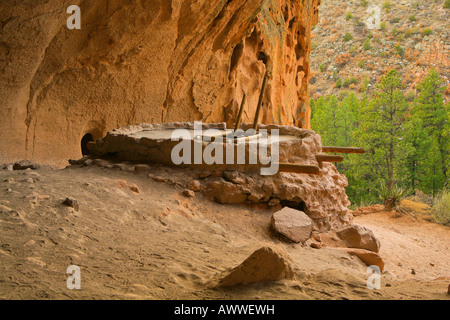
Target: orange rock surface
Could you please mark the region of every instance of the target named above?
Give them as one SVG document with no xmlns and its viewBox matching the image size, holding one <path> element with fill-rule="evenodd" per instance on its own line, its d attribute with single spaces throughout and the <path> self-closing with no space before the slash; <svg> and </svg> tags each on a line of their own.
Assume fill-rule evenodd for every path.
<svg viewBox="0 0 450 320">
<path fill-rule="evenodd" d="M 298 1 L 290 0 L 247 0 L 219 1 L 143 0 L 113 1 L 109 0 L 89 1 L 77 0 L 69 1 L 49 0 L 43 4 L 8 1 L 0 3 L 0 108 L 2 115 L 0 122 L 1 157 L 3 162 L 26 158 L 34 161 L 63 165 L 70 158 L 78 158 L 81 154 L 80 140 L 88 133 L 94 140 L 105 135 L 108 130 L 128 124 L 202 120 L 206 122 L 227 122 L 230 127 L 236 116 L 244 91 L 248 97 L 243 121 L 252 122 L 264 74 L 268 71 L 271 76 L 266 89 L 260 121 L 309 128 L 308 88 L 311 26 L 317 22 L 319 0 Z M 70 15 L 65 12 L 70 5 L 78 5 L 81 10 L 81 29 L 68 30 L 66 23 Z"/>
</svg>

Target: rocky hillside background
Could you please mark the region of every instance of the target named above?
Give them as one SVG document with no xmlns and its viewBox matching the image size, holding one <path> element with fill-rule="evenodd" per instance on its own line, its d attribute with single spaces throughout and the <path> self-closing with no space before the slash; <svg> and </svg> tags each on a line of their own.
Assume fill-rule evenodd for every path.
<svg viewBox="0 0 450 320">
<path fill-rule="evenodd" d="M 373 89 L 381 76 L 391 69 L 397 70 L 402 78 L 407 91 L 415 92 L 416 86 L 423 79 L 430 68 L 436 68 L 446 81 L 445 99 L 449 102 L 450 92 L 449 43 L 450 23 L 450 4 L 443 0 L 415 0 L 393 1 L 355 0 L 351 1 L 327 0 L 321 3 L 319 13 L 319 24 L 312 29 L 310 96 L 316 99 L 320 96 L 332 94 L 338 95 L 341 90 L 350 90 L 360 95 Z M 380 28 L 370 30 L 365 23 L 371 14 L 366 11 L 373 5 L 380 7 Z"/>
</svg>

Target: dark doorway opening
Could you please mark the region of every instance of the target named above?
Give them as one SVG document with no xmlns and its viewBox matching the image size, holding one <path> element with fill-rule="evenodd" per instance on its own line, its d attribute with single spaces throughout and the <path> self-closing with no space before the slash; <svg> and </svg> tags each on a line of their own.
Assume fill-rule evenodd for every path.
<svg viewBox="0 0 450 320">
<path fill-rule="evenodd" d="M 87 146 L 89 142 L 94 141 L 93 138 L 92 134 L 88 133 L 84 135 L 81 140 L 81 147 L 82 155 L 85 156 L 90 154 L 90 152 Z"/>
<path fill-rule="evenodd" d="M 282 207 L 288 207 L 301 211 L 305 212 L 307 209 L 306 203 L 300 200 L 301 201 L 296 201 L 282 200 L 280 203 Z"/>
</svg>

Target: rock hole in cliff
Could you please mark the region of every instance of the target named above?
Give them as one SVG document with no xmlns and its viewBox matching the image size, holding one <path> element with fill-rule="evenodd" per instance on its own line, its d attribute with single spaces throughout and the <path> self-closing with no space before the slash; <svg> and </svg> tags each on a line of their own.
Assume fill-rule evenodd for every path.
<svg viewBox="0 0 450 320">
<path fill-rule="evenodd" d="M 303 57 L 304 53 L 302 46 L 300 43 L 297 43 L 296 47 L 295 45 L 295 49 L 296 59 L 298 60 Z"/>
<path fill-rule="evenodd" d="M 291 200 L 282 200 L 281 199 L 280 204 L 284 209 L 284 207 L 288 207 L 294 209 L 305 212 L 307 211 L 307 207 L 305 202 L 301 200 L 297 201 Z"/>
<path fill-rule="evenodd" d="M 266 54 L 262 51 L 261 50 L 258 54 L 258 60 L 260 60 L 265 64 L 267 64 L 268 58 Z"/>
<path fill-rule="evenodd" d="M 82 137 L 81 142 L 81 148 L 82 154 L 83 156 L 91 154 L 87 146 L 89 142 L 94 141 L 93 137 L 91 133 L 87 133 Z"/>
</svg>

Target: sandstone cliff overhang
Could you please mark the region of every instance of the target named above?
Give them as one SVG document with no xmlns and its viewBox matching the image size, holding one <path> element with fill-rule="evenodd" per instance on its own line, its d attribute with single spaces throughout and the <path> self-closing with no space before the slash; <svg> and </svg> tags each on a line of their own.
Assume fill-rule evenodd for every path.
<svg viewBox="0 0 450 320">
<path fill-rule="evenodd" d="M 194 1 L 172 0 L 122 1 L 51 0 L 47 1 L 0 1 L 0 139 L 2 143 L 0 154 L 4 162 L 26 159 L 42 163 L 62 165 L 69 159 L 81 156 L 81 140 L 88 135 L 94 140 L 103 137 L 109 129 L 137 123 L 153 123 L 177 121 L 231 122 L 236 116 L 243 94 L 247 94 L 250 108 L 244 115 L 243 121 L 249 121 L 253 117 L 263 77 L 268 69 L 273 75 L 265 93 L 261 118 L 262 123 L 294 124 L 299 127 L 309 128 L 308 87 L 311 43 L 310 34 L 311 26 L 317 22 L 319 0 L 272 0 Z M 81 30 L 68 30 L 66 23 L 70 15 L 65 12 L 70 5 L 79 5 L 81 12 Z"/>
</svg>

